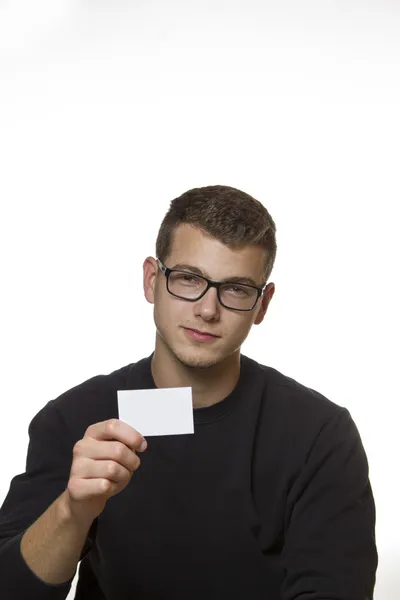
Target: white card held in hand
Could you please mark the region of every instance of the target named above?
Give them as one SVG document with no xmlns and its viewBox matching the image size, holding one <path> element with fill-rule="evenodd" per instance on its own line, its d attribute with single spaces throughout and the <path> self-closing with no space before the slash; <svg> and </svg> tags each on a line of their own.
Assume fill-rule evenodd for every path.
<svg viewBox="0 0 400 600">
<path fill-rule="evenodd" d="M 179 388 L 162 388 L 139 390 L 117 390 L 119 419 L 127 423 L 145 437 L 155 435 L 170 435 L 194 433 L 192 391 L 192 387 L 183 387 Z"/>
</svg>

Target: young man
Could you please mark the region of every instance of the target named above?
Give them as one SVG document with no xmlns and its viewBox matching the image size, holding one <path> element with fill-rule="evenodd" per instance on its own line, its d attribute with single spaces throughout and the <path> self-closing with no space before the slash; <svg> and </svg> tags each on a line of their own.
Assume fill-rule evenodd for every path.
<svg viewBox="0 0 400 600">
<path fill-rule="evenodd" d="M 274 284 L 268 282 L 276 256 L 275 223 L 261 202 L 231 187 L 214 186 L 194 189 L 173 200 L 161 226 L 156 245 L 156 257 L 144 260 L 144 294 L 153 307 L 157 338 L 152 355 L 111 373 L 92 378 L 47 403 L 31 422 L 26 472 L 14 478 L 0 513 L 0 597 L 5 600 L 60 600 L 66 598 L 80 560 L 76 600 L 174 599 L 319 600 L 372 600 L 377 560 L 374 530 L 375 510 L 365 453 L 357 429 L 347 410 L 292 379 L 241 354 L 240 348 L 253 326 L 262 322 L 274 293 Z M 118 419 L 117 389 L 192 387 L 195 433 L 187 435 L 151 437 L 147 443 L 139 432 Z"/>
</svg>

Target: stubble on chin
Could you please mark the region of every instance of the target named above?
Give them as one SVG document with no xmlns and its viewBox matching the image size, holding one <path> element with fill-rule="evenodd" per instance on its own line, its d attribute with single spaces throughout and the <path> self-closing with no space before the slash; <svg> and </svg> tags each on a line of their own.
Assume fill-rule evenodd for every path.
<svg viewBox="0 0 400 600">
<path fill-rule="evenodd" d="M 185 367 L 188 368 L 206 369 L 212 367 L 218 363 L 219 361 L 212 357 L 203 357 L 197 354 L 192 354 L 188 351 L 187 353 L 174 350 L 172 351 L 177 361 Z"/>
</svg>

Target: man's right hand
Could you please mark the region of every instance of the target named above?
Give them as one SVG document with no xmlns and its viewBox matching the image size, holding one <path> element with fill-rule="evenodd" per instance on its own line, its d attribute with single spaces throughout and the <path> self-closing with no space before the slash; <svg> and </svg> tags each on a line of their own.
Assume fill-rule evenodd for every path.
<svg viewBox="0 0 400 600">
<path fill-rule="evenodd" d="M 126 487 L 134 473 L 140 465 L 140 460 L 136 453 L 144 451 L 148 444 L 141 434 L 123 421 L 116 419 L 111 419 L 106 421 L 93 424 L 87 429 L 83 438 L 76 443 L 73 449 L 73 460 L 66 492 L 68 508 L 77 520 L 93 520 L 101 514 L 108 499 L 122 491 Z"/>
</svg>

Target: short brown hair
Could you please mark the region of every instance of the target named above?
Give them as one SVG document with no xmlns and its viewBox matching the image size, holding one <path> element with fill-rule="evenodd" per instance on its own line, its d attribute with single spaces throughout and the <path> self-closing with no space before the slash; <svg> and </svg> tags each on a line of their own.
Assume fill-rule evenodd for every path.
<svg viewBox="0 0 400 600">
<path fill-rule="evenodd" d="M 260 245 L 266 250 L 265 273 L 265 282 L 269 279 L 275 260 L 277 247 L 276 240 L 276 225 L 266 208 L 257 200 L 248 194 L 238 189 L 227 186 L 216 185 L 192 189 L 171 201 L 170 207 L 161 224 L 156 241 L 156 256 L 163 262 L 167 259 L 172 249 L 173 235 L 176 228 L 182 224 L 189 224 L 201 228 L 203 232 L 229 246 L 236 248 L 247 245 Z"/>
</svg>

